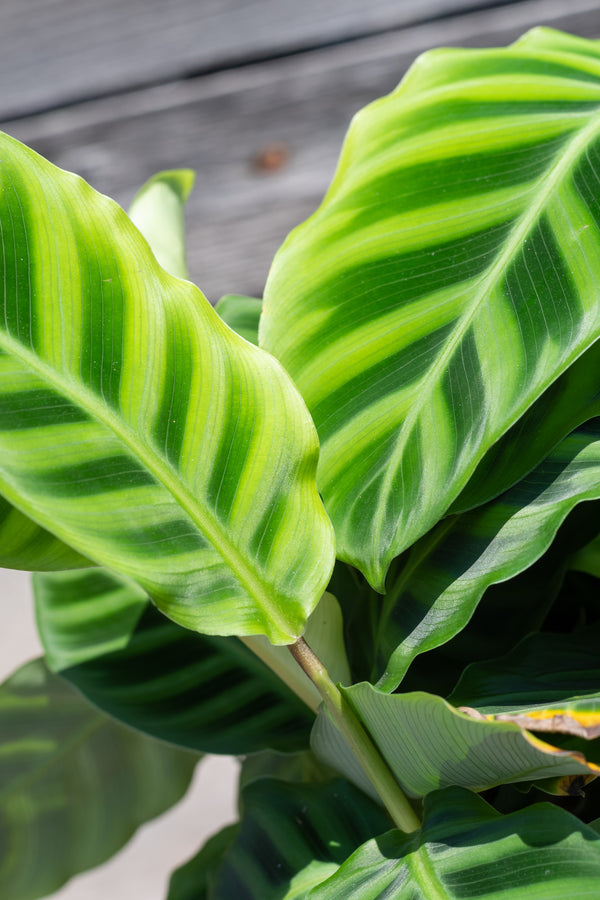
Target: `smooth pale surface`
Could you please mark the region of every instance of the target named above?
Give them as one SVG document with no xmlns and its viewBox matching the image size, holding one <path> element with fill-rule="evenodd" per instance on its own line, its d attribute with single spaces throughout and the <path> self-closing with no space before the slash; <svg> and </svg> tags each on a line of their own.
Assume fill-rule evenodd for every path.
<svg viewBox="0 0 600 900">
<path fill-rule="evenodd" d="M 146 900 L 164 900 L 171 871 L 193 855 L 208 836 L 236 818 L 235 800 L 238 765 L 233 758 L 212 756 L 205 759 L 198 767 L 189 792 L 180 804 L 140 830 L 123 850 L 104 865 L 78 876 L 58 892 L 51 895 L 51 900 L 105 900 L 108 896 L 118 900 L 122 897 L 142 897 Z M 29 573 L 0 569 L 0 617 L 3 623 L 2 638 L 0 645 L 0 677 L 2 681 L 24 662 L 41 655 L 41 647 L 35 628 Z"/>
</svg>

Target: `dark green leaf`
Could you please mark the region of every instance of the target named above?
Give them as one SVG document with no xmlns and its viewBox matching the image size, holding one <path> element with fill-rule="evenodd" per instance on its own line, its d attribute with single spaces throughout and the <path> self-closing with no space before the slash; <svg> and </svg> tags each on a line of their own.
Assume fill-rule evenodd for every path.
<svg viewBox="0 0 600 900">
<path fill-rule="evenodd" d="M 197 634 L 177 626 L 155 609 L 138 586 L 103 569 L 35 576 L 34 587 L 38 625 L 50 664 L 105 712 L 153 736 L 200 751 L 227 754 L 250 753 L 270 747 L 288 751 L 306 748 L 313 717 L 305 705 L 251 652 L 236 638 L 214 638 Z"/>
<path fill-rule="evenodd" d="M 324 880 L 363 842 L 389 826 L 389 820 L 384 811 L 346 781 L 339 779 L 323 784 L 292 784 L 272 779 L 261 779 L 246 785 L 241 796 L 243 815 L 240 830 L 224 860 L 210 900 L 301 900 L 312 886 Z"/>
<path fill-rule="evenodd" d="M 561 523 L 578 503 L 600 497 L 600 420 L 595 419 L 567 437 L 533 472 L 499 498 L 472 511 L 445 519 L 413 547 L 384 600 L 379 623 L 379 656 L 383 671 L 378 686 L 391 691 L 397 687 L 411 662 L 418 654 L 443 644 L 459 632 L 471 618 L 485 590 L 494 583 L 505 581 L 526 569 L 548 549 Z"/>
<path fill-rule="evenodd" d="M 425 802 L 425 819 L 422 829 L 408 836 L 394 830 L 368 842 L 356 851 L 332 877 L 308 893 L 306 900 L 418 900 L 523 900 L 527 898 L 554 900 L 594 898 L 600 883 L 600 836 L 568 813 L 548 804 L 538 804 L 511 815 L 501 816 L 474 794 L 456 787 L 430 795 Z"/>
<path fill-rule="evenodd" d="M 178 801 L 187 789 L 198 756 L 166 745 L 115 722 L 90 705 L 66 681 L 50 673 L 40 659 L 21 668 L 0 688 L 0 848 L 0 895 L 7 900 L 33 900 L 51 893 L 72 876 L 109 858 L 128 841 L 137 828 Z"/>
</svg>

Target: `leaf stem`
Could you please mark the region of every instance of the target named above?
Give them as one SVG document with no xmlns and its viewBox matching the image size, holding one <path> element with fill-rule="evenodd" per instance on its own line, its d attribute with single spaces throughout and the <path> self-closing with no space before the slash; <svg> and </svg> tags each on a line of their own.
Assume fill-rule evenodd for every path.
<svg viewBox="0 0 600 900">
<path fill-rule="evenodd" d="M 288 646 L 289 651 L 316 687 L 333 719 L 352 749 L 397 827 L 404 832 L 410 833 L 418 829 L 421 824 L 389 767 L 347 700 L 333 682 L 324 666 L 301 636 L 296 642 Z"/>
</svg>

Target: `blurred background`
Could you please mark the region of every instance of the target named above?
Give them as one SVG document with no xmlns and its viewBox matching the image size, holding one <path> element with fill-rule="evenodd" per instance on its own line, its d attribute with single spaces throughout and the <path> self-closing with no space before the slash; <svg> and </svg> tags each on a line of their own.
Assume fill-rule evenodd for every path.
<svg viewBox="0 0 600 900">
<path fill-rule="evenodd" d="M 261 296 L 270 261 L 286 234 L 316 208 L 333 174 L 342 139 L 353 114 L 366 103 L 393 89 L 417 54 L 437 46 L 494 46 L 508 44 L 534 25 L 547 25 L 589 38 L 600 38 L 600 0 L 525 0 L 519 3 L 481 0 L 191 0 L 1 0 L 0 15 L 0 128 L 33 147 L 55 164 L 75 172 L 126 207 L 141 184 L 158 170 L 182 167 L 197 170 L 196 186 L 188 204 L 188 259 L 191 276 L 212 303 L 228 291 Z M 141 830 L 128 847 L 107 865 L 76 878 L 52 900 L 165 899 L 169 872 L 195 852 L 206 836 L 234 818 L 236 762 L 214 757 L 201 763 L 192 789 L 182 805 Z M 34 628 L 28 574 L 0 570 L 0 613 L 2 617 L 0 674 L 3 678 L 40 651 Z"/>
</svg>

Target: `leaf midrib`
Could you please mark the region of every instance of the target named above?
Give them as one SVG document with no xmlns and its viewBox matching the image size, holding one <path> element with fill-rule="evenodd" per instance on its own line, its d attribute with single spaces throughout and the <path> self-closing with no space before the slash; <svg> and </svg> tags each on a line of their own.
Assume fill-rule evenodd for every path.
<svg viewBox="0 0 600 900">
<path fill-rule="evenodd" d="M 71 386 L 67 378 L 47 364 L 4 331 L 0 335 L 0 346 L 19 360 L 42 380 L 79 407 L 90 413 L 93 419 L 114 433 L 117 437 L 146 468 L 168 492 L 208 540 L 238 581 L 278 629 L 289 635 L 289 626 L 280 616 L 275 602 L 255 575 L 216 518 L 200 508 L 191 493 L 180 479 L 175 477 L 171 468 L 145 440 L 140 438 L 129 426 L 91 393 L 76 385 Z"/>
<path fill-rule="evenodd" d="M 480 279 L 480 289 L 475 293 L 472 303 L 447 341 L 444 350 L 437 357 L 425 376 L 419 383 L 419 390 L 398 434 L 395 447 L 388 459 L 381 490 L 382 495 L 388 495 L 408 439 L 416 421 L 431 393 L 431 386 L 439 380 L 486 298 L 491 284 L 496 282 L 522 247 L 524 239 L 530 232 L 555 189 L 557 181 L 561 182 L 566 174 L 580 158 L 582 152 L 600 130 L 600 116 L 597 109 L 586 128 L 576 134 L 562 153 L 538 179 L 539 190 L 536 194 L 536 201 L 522 214 L 505 241 L 503 249 Z M 378 516 L 373 523 L 373 547 L 382 546 L 382 517 Z"/>
</svg>

